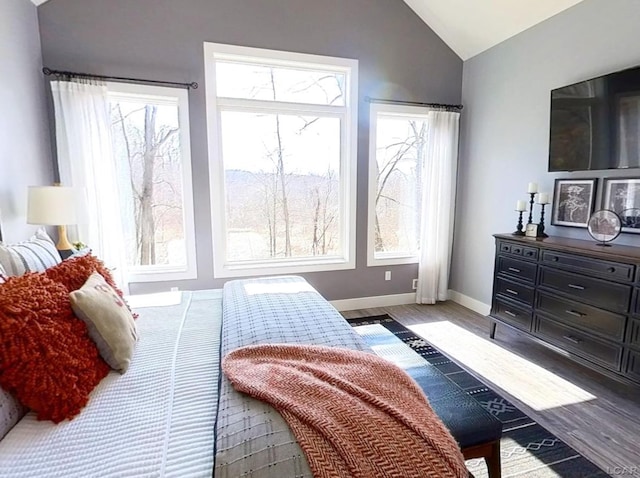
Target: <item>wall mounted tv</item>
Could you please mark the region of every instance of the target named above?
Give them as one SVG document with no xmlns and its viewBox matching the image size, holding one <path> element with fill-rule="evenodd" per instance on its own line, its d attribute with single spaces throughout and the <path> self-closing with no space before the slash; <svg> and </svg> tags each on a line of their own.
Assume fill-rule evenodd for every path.
<svg viewBox="0 0 640 478">
<path fill-rule="evenodd" d="M 549 171 L 571 171 L 640 168 L 640 67 L 635 67 L 552 90 L 551 95 L 550 141 L 549 150 Z"/>
</svg>

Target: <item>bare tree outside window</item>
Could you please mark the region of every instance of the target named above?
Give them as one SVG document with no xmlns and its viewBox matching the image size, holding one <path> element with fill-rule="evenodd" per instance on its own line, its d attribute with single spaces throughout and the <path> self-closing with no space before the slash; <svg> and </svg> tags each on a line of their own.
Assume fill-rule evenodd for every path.
<svg viewBox="0 0 640 478">
<path fill-rule="evenodd" d="M 182 164 L 177 104 L 165 101 L 157 102 L 144 97 L 113 95 L 111 102 L 112 133 L 120 187 L 119 193 L 124 204 L 122 214 L 127 246 L 126 254 L 128 266 L 179 266 L 186 265 L 185 234 L 183 215 Z"/>
<path fill-rule="evenodd" d="M 222 144 L 226 192 L 227 259 L 233 261 L 297 258 L 336 255 L 340 231 L 340 119 L 329 116 L 310 116 L 296 113 L 233 111 L 222 110 L 221 114 Z M 265 66 L 223 64 L 218 74 L 223 76 L 219 90 L 228 96 L 247 96 L 275 102 L 298 100 L 310 104 L 339 104 L 344 101 L 342 90 L 345 75 L 320 73 Z M 245 75 L 239 83 L 226 83 L 224 72 Z"/>
<path fill-rule="evenodd" d="M 375 156 L 376 178 L 374 201 L 375 220 L 374 241 L 376 257 L 399 255 L 416 255 L 419 248 L 421 201 L 423 182 L 422 177 L 427 131 L 427 121 L 423 118 L 383 114 L 379 114 L 376 123 L 376 147 Z"/>
</svg>

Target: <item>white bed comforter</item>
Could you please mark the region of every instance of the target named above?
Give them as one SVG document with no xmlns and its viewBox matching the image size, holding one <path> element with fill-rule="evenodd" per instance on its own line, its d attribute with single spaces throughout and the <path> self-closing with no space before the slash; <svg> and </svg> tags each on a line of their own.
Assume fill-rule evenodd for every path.
<svg viewBox="0 0 640 478">
<path fill-rule="evenodd" d="M 50 422 L 39 422 L 31 412 L 20 421 L 0 443 L 0 477 L 44 478 L 49 477 L 80 478 L 101 477 L 211 477 L 213 464 L 214 429 L 218 384 L 220 323 L 221 319 L 221 291 L 183 292 L 181 304 L 137 309 L 140 338 L 131 366 L 124 376 L 112 371 L 92 393 L 89 404 L 75 420 L 56 425 Z"/>
</svg>

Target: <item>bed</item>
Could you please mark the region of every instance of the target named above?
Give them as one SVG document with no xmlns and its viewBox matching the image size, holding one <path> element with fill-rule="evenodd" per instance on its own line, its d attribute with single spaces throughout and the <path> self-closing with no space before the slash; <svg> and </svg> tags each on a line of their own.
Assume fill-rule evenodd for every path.
<svg viewBox="0 0 640 478">
<path fill-rule="evenodd" d="M 312 477 L 304 455 L 283 418 L 270 406 L 238 392 L 220 375 L 220 357 L 240 346 L 274 342 L 287 343 L 320 344 L 367 350 L 363 341 L 342 318 L 305 280 L 296 276 L 228 282 L 223 290 L 189 291 L 132 298 L 131 304 L 139 316 L 137 322 L 140 337 L 129 370 L 123 375 L 111 371 L 91 393 L 90 401 L 78 417 L 58 424 L 38 420 L 33 412 L 28 413 L 0 440 L 0 477 L 120 477 L 124 476 L 231 477 Z"/>
<path fill-rule="evenodd" d="M 74 295 L 83 290 L 96 274 L 102 282 L 99 288 L 122 309 L 126 308 L 106 266 L 90 254 L 61 261 L 50 238 L 41 230 L 30 241 L 13 246 L 0 245 L 0 437 L 0 478 L 35 477 L 193 477 L 312 478 L 310 463 L 283 416 L 268 404 L 237 391 L 221 370 L 221 358 L 243 347 L 267 344 L 293 344 L 348 349 L 368 361 L 379 360 L 390 366 L 390 360 L 378 359 L 362 338 L 322 296 L 300 277 L 291 276 L 229 281 L 222 290 L 185 291 L 129 297 L 129 305 L 137 317 L 134 329 L 129 330 L 137 340 L 126 369 L 110 372 L 99 343 L 93 344 L 90 325 L 76 329 L 78 314 L 70 308 Z M 429 425 L 439 423 L 455 455 L 459 455 L 457 476 L 467 476 L 462 458 L 484 457 L 494 470 L 491 476 L 499 477 L 499 458 L 485 450 L 484 444 L 494 444 L 502 430 L 495 427 L 496 420 L 459 390 L 436 372 L 418 367 L 414 382 L 401 372 L 409 382 L 391 391 L 414 389 L 425 405 L 422 390 L 427 392 L 441 420 L 430 411 Z M 89 368 L 72 356 L 72 368 L 62 368 L 63 362 L 55 362 L 66 345 L 66 335 L 53 335 L 65 320 L 74 326 L 63 331 L 74 329 L 95 353 L 94 364 L 105 369 L 87 392 L 80 413 L 67 420 L 39 420 L 36 414 L 17 403 L 18 393 L 5 379 L 12 374 L 42 390 L 39 381 L 22 370 L 34 370 L 23 364 L 35 356 L 61 381 L 52 385 L 57 395 L 45 395 L 45 401 L 66 403 L 72 399 L 60 391 L 74 371 L 79 378 Z M 38 354 L 28 348 L 26 357 L 16 360 L 7 344 L 31 344 L 33 331 L 56 339 L 36 344 Z M 29 309 L 16 309 L 22 302 L 41 308 L 49 323 Z M 425 409 L 412 402 L 404 414 L 425 416 Z M 56 304 L 65 313 L 53 315 L 51 297 L 58 297 Z M 393 456 L 399 453 L 395 434 L 389 441 Z M 424 456 L 417 452 L 418 460 L 417 470 L 424 470 Z M 38 287 L 19 289 L 17 284 L 33 282 Z M 410 463 L 404 450 L 396 461 Z M 5 367 L 18 363 L 17 374 Z M 441 425 L 443 420 L 459 445 Z M 7 323 L 18 323 L 20 328 L 7 328 Z M 429 386 L 438 394 L 429 395 Z M 372 337 L 381 335 L 372 329 Z M 41 379 L 51 381 L 51 374 Z"/>
</svg>

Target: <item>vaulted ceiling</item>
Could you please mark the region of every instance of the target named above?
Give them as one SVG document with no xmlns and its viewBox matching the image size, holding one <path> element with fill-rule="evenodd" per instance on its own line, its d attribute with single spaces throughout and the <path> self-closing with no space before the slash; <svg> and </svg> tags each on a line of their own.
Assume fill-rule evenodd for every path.
<svg viewBox="0 0 640 478">
<path fill-rule="evenodd" d="M 537 24 L 584 0 L 404 0 L 441 39 L 464 60 L 468 59 Z"/>
<path fill-rule="evenodd" d="M 464 60 L 468 59 L 576 4 L 584 0 L 404 0 L 439 37 Z M 36 5 L 40 5 L 49 0 L 30 0 Z"/>
</svg>

